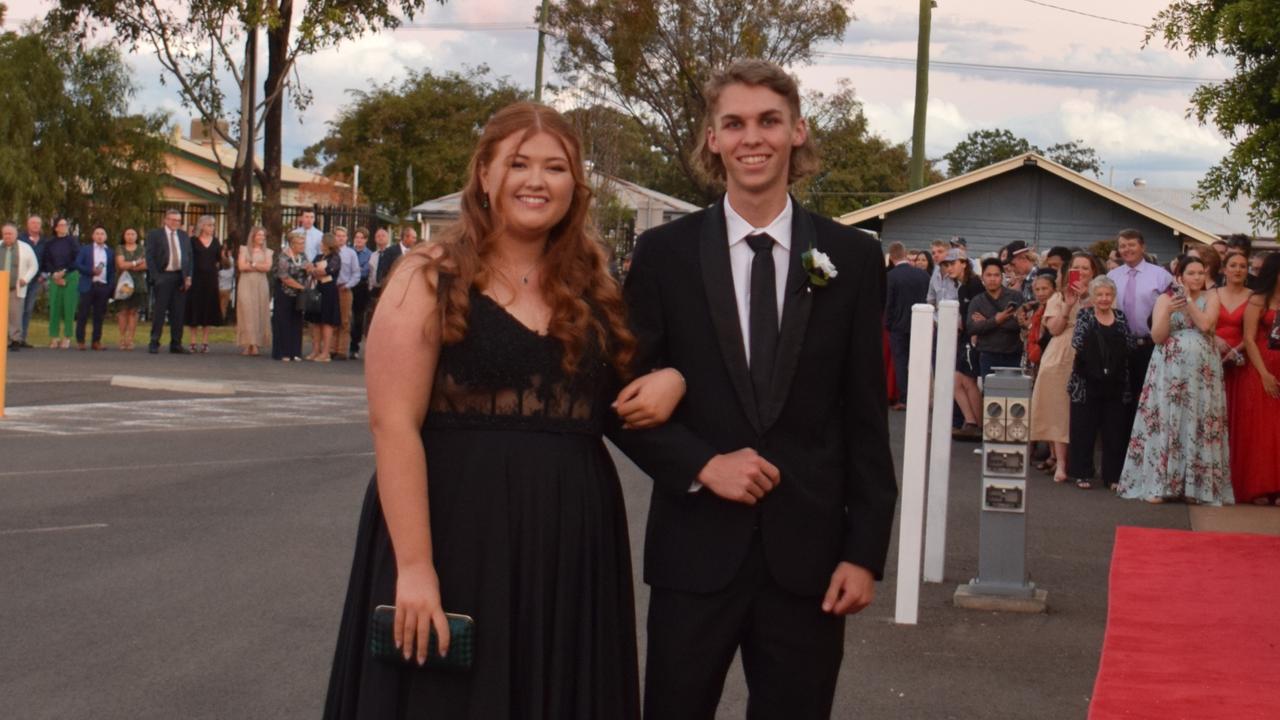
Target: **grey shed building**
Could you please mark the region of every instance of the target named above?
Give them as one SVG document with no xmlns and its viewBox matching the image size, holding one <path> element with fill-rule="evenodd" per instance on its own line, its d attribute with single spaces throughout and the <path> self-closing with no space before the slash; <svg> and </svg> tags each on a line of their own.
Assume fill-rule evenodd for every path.
<svg viewBox="0 0 1280 720">
<path fill-rule="evenodd" d="M 1027 153 L 841 216 L 839 222 L 878 232 L 883 242 L 900 241 L 909 248 L 927 249 L 932 240 L 965 237 L 971 258 L 996 251 L 1013 240 L 1024 240 L 1041 254 L 1053 246 L 1086 247 L 1099 240 L 1114 239 L 1119 229 L 1136 228 L 1144 234 L 1148 250 L 1164 262 L 1174 257 L 1188 244 L 1213 242 L 1219 236 L 1032 152 Z"/>
</svg>

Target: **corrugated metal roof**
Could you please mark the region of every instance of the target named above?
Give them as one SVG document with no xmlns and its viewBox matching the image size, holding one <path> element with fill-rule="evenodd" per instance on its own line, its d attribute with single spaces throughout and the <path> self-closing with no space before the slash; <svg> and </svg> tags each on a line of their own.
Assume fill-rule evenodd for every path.
<svg viewBox="0 0 1280 720">
<path fill-rule="evenodd" d="M 656 205 L 664 209 L 686 214 L 698 211 L 700 207 L 665 194 L 623 179 L 597 172 L 590 172 L 590 182 L 597 187 L 608 187 L 621 196 L 622 201 L 630 207 L 639 208 L 643 201 L 646 208 Z M 453 217 L 459 215 L 461 191 L 459 191 L 423 202 L 413 207 L 410 213 L 432 216 L 446 216 Z"/>
<path fill-rule="evenodd" d="M 852 225 L 874 218 L 880 218 L 904 208 L 1026 166 L 1033 166 L 1051 173 L 1080 187 L 1127 208 L 1173 230 L 1179 234 L 1207 244 L 1217 240 L 1220 234 L 1202 226 L 1198 221 L 1183 218 L 1153 206 L 1138 198 L 1130 196 L 1040 155 L 1028 152 L 993 164 L 846 214 L 836 219 L 843 224 Z"/>
<path fill-rule="evenodd" d="M 1222 202 L 1214 201 L 1207 208 L 1200 210 L 1194 207 L 1196 190 L 1169 188 L 1155 188 L 1147 186 L 1118 188 L 1121 192 L 1149 206 L 1221 236 L 1226 236 L 1238 233 L 1272 240 L 1276 234 L 1276 228 L 1254 228 L 1248 217 L 1252 198 L 1242 198 L 1224 208 Z"/>
</svg>

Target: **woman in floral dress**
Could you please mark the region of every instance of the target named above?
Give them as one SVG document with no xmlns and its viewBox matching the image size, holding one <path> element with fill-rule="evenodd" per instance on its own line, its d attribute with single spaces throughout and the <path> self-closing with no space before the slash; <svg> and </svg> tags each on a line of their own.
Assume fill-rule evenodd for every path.
<svg viewBox="0 0 1280 720">
<path fill-rule="evenodd" d="M 1183 257 L 1177 265 L 1179 282 L 1170 292 L 1158 297 L 1152 317 L 1152 339 L 1156 346 L 1144 384 L 1120 482 L 1119 496 L 1156 503 L 1176 499 L 1212 505 L 1231 504 L 1234 500 L 1230 478 L 1225 396 L 1221 363 L 1212 340 L 1219 311 L 1217 295 L 1206 292 L 1207 266 L 1196 257 Z"/>
</svg>

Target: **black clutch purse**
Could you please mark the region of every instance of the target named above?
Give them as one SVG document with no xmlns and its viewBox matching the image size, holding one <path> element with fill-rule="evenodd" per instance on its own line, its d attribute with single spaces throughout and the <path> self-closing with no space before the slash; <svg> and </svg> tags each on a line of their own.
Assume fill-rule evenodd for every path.
<svg viewBox="0 0 1280 720">
<path fill-rule="evenodd" d="M 474 620 L 466 615 L 446 613 L 450 634 L 449 652 L 442 657 L 438 652 L 435 628 L 431 628 L 428 638 L 428 650 L 424 667 L 445 670 L 463 671 L 471 669 L 474 653 Z M 376 607 L 371 618 L 370 639 L 370 650 L 374 658 L 418 667 L 416 655 L 407 661 L 401 650 L 396 647 L 394 639 L 395 606 L 381 605 Z"/>
</svg>

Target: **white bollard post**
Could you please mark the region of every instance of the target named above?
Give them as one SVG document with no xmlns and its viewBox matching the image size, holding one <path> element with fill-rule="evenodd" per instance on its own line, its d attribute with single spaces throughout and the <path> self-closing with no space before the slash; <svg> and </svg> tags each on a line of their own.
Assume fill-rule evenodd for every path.
<svg viewBox="0 0 1280 720">
<path fill-rule="evenodd" d="M 908 379 L 908 387 L 902 479 L 895 622 L 905 624 L 917 624 L 921 575 L 921 563 L 928 435 L 930 361 L 934 323 L 932 305 L 916 304 L 912 309 Z"/>
<path fill-rule="evenodd" d="M 934 368 L 933 414 L 931 430 L 924 552 L 923 578 L 925 582 L 942 582 L 944 576 L 948 499 L 951 453 L 951 424 L 954 399 L 954 376 L 958 342 L 959 302 L 954 300 L 945 300 L 938 305 L 937 344 Z"/>
</svg>

